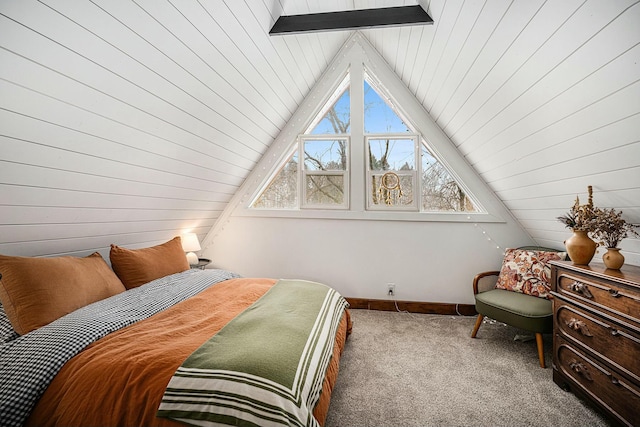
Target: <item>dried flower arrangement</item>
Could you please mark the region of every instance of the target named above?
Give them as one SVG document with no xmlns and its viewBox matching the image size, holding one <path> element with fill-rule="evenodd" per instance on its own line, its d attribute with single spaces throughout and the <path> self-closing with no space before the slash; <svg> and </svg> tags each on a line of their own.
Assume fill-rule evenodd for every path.
<svg viewBox="0 0 640 427">
<path fill-rule="evenodd" d="M 588 186 L 588 204 L 580 205 L 579 197 L 577 195 L 575 202 L 570 211 L 566 214 L 556 218 L 568 228 L 570 228 L 576 231 L 582 231 L 591 232 L 595 230 L 595 220 L 593 200 L 592 186 Z"/>
<path fill-rule="evenodd" d="M 634 229 L 639 226 L 627 222 L 622 217 L 622 211 L 617 211 L 613 208 L 609 209 L 605 209 L 595 208 L 593 212 L 594 216 L 593 222 L 595 227 L 592 233 L 592 237 L 600 244 L 608 248 L 616 248 L 621 240 L 634 235 L 640 238 L 640 234 Z"/>
</svg>

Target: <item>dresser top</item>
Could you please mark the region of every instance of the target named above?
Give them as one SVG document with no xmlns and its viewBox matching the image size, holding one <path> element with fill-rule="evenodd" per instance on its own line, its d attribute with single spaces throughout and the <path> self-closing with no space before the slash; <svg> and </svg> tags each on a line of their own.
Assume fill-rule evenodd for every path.
<svg viewBox="0 0 640 427">
<path fill-rule="evenodd" d="M 550 261 L 550 264 L 572 271 L 606 279 L 638 286 L 640 283 L 640 267 L 626 264 L 619 270 L 608 269 L 602 263 L 592 262 L 588 265 L 578 265 L 574 264 L 570 261 Z"/>
</svg>

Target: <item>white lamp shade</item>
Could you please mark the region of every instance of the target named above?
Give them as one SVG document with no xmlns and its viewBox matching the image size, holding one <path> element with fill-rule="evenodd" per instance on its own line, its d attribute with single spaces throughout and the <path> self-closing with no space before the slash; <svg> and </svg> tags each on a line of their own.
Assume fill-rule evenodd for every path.
<svg viewBox="0 0 640 427">
<path fill-rule="evenodd" d="M 181 235 L 181 239 L 182 247 L 185 252 L 192 252 L 202 250 L 197 236 L 195 233 L 186 233 Z"/>
</svg>

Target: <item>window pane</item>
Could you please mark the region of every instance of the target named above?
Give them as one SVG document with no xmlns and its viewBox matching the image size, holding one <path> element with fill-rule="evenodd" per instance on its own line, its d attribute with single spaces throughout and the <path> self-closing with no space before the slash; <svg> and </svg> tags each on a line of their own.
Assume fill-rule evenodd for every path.
<svg viewBox="0 0 640 427">
<path fill-rule="evenodd" d="M 411 206 L 413 203 L 413 182 L 412 175 L 402 175 L 375 173 L 370 175 L 371 183 L 371 194 L 369 194 L 369 201 L 371 205 L 390 206 Z"/>
<path fill-rule="evenodd" d="M 252 206 L 256 208 L 296 208 L 298 203 L 298 156 L 296 151 L 290 158 L 283 168 L 279 171 L 271 182 Z"/>
<path fill-rule="evenodd" d="M 314 205 L 318 204 L 333 205 L 342 205 L 344 202 L 344 177 L 341 175 L 306 175 L 306 203 Z"/>
<path fill-rule="evenodd" d="M 422 150 L 422 211 L 447 211 L 476 212 L 477 210 L 470 198 L 468 198 L 462 189 L 450 174 L 427 149 L 423 145 Z"/>
<path fill-rule="evenodd" d="M 334 170 L 346 170 L 347 156 L 346 150 L 347 141 L 344 139 L 340 140 L 304 140 L 304 155 L 305 157 L 304 166 L 306 170 L 327 171 Z"/>
<path fill-rule="evenodd" d="M 415 141 L 412 139 L 369 139 L 369 168 L 373 171 L 386 171 L 415 170 Z"/>
<path fill-rule="evenodd" d="M 411 132 L 408 127 L 370 84 L 365 79 L 364 84 L 364 133 L 396 133 Z"/>
<path fill-rule="evenodd" d="M 309 133 L 314 135 L 325 134 L 348 134 L 350 130 L 350 91 L 348 86 L 343 91 L 338 99 L 333 104 L 329 106 L 323 116 L 315 126 Z"/>
</svg>

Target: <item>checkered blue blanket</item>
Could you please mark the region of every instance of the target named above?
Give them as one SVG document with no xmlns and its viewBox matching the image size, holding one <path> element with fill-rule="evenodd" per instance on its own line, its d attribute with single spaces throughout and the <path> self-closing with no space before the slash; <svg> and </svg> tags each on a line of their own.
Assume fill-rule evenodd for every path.
<svg viewBox="0 0 640 427">
<path fill-rule="evenodd" d="M 196 294 L 216 283 L 240 276 L 223 270 L 190 270 L 162 278 L 82 308 L 32 332 L 0 345 L 0 426 L 20 426 L 25 422 L 34 406 L 63 365 L 87 346 L 108 334 L 147 318 Z"/>
</svg>

